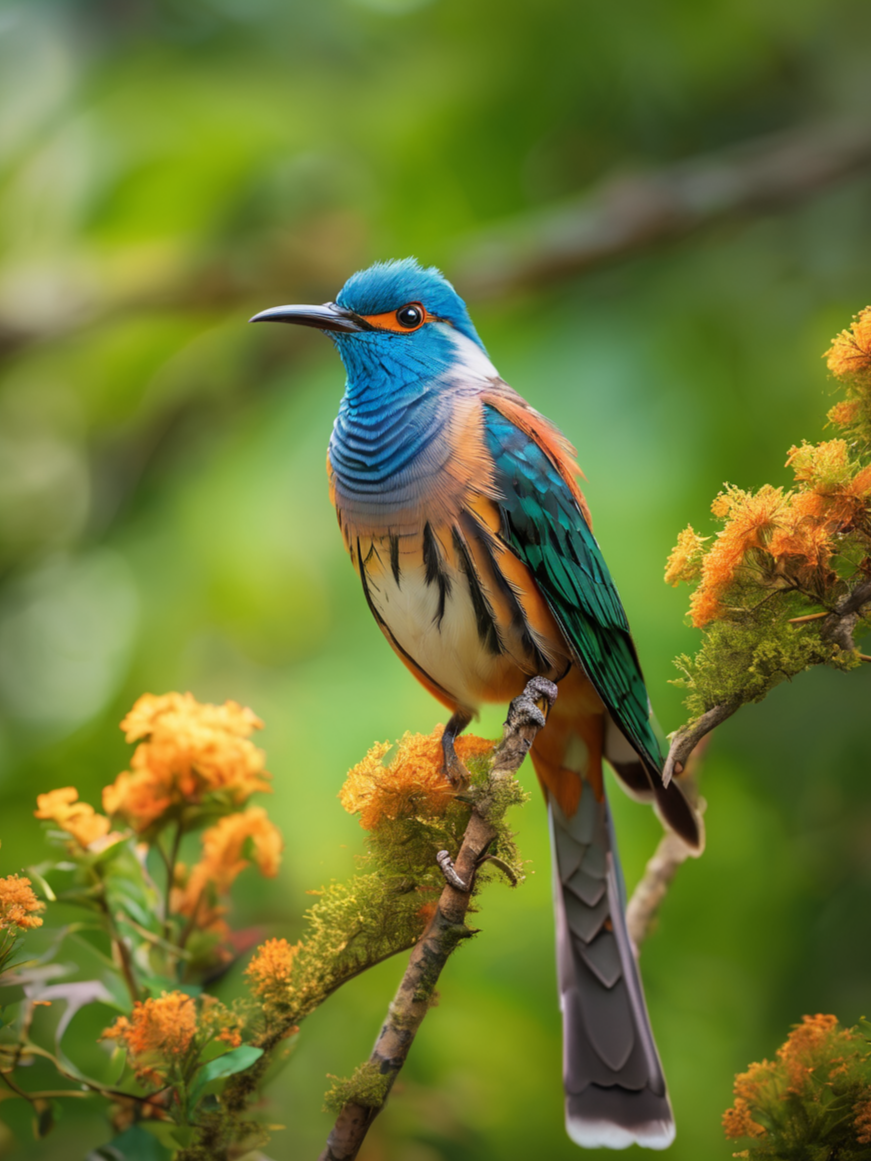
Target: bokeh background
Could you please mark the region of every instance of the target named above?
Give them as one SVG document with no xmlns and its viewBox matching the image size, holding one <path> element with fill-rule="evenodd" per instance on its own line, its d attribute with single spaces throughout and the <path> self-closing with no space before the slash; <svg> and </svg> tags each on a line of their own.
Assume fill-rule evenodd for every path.
<svg viewBox="0 0 871 1161">
<path fill-rule="evenodd" d="M 688 594 L 662 584 L 664 560 L 684 524 L 710 531 L 708 505 L 725 479 L 743 486 L 786 483 L 785 450 L 820 433 L 832 390 L 819 355 L 871 296 L 871 175 L 860 164 L 802 197 L 799 178 L 784 172 L 779 194 L 690 230 L 655 231 L 598 260 L 510 278 L 513 236 L 558 238 L 584 206 L 620 201 L 619 175 L 657 175 L 724 149 L 714 207 L 727 210 L 742 170 L 730 149 L 767 133 L 810 134 L 809 170 L 832 125 L 861 124 L 871 106 L 871 8 L 862 0 L 666 0 L 656 5 L 524 0 L 5 0 L 0 6 L 0 830 L 2 875 L 47 855 L 32 809 L 36 792 L 73 783 L 92 801 L 129 759 L 117 722 L 141 691 L 192 690 L 199 699 L 248 703 L 261 715 L 275 790 L 269 809 L 288 841 L 280 880 L 237 882 L 236 921 L 295 939 L 311 889 L 349 873 L 364 836 L 335 799 L 346 771 L 374 740 L 432 727 L 443 714 L 396 661 L 367 612 L 327 503 L 323 453 L 343 386 L 339 360 L 318 333 L 245 326 L 252 312 L 279 303 L 331 299 L 349 273 L 375 259 L 414 254 L 453 276 L 501 373 L 577 442 L 597 531 L 630 613 L 657 713 L 667 731 L 684 719 L 671 658 L 697 644 L 684 619 Z M 703 773 L 709 838 L 705 857 L 681 870 L 641 964 L 678 1121 L 674 1161 L 730 1157 L 718 1123 L 737 1070 L 773 1051 L 804 1012 L 831 1011 L 848 1023 L 871 1011 L 871 885 L 870 672 L 808 674 L 720 729 Z M 484 901 L 479 936 L 453 959 L 396 1093 L 365 1148 L 366 1161 L 512 1161 L 579 1157 L 563 1133 L 545 817 L 536 800 L 515 818 L 530 876 L 519 891 L 494 886 Z M 346 987 L 306 1024 L 291 1061 L 269 1089 L 267 1119 L 285 1125 L 266 1151 L 276 1161 L 316 1157 L 331 1122 L 321 1109 L 327 1074 L 347 1075 L 367 1053 L 403 966 L 393 961 Z M 4 1102 L 0 1157 L 76 1161 L 111 1135 L 88 1102 L 68 1102 L 61 1129 L 35 1144 L 24 1111 Z M 655 819 L 617 793 L 615 804 L 627 880 L 636 881 L 658 838 Z M 220 985 L 227 996 L 239 989 L 241 964 Z M 499 709 L 486 713 L 479 732 L 498 732 Z"/>
</svg>

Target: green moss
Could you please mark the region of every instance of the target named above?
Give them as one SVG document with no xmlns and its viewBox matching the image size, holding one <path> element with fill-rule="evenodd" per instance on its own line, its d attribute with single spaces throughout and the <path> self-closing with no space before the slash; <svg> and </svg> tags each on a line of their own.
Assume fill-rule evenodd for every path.
<svg viewBox="0 0 871 1161">
<path fill-rule="evenodd" d="M 385 1102 L 394 1076 L 390 1073 L 382 1073 L 377 1065 L 369 1060 L 357 1067 L 350 1079 L 337 1079 L 325 1096 L 324 1111 L 337 1115 L 346 1103 L 354 1103 L 367 1108 L 380 1109 Z"/>
<path fill-rule="evenodd" d="M 685 704 L 694 718 L 719 704 L 759 702 L 777 685 L 816 665 L 823 664 L 843 670 L 854 668 L 861 663 L 855 651 L 846 652 L 837 645 L 822 638 L 817 622 L 797 626 L 788 622 L 794 611 L 786 601 L 775 600 L 741 618 L 713 622 L 705 629 L 703 645 L 695 656 L 682 655 L 674 662 L 684 675 L 673 683 L 689 691 Z"/>
</svg>

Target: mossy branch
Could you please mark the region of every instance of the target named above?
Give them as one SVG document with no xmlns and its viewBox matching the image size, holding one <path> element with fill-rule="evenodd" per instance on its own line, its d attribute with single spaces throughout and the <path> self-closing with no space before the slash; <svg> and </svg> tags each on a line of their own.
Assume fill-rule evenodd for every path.
<svg viewBox="0 0 871 1161">
<path fill-rule="evenodd" d="M 438 978 L 452 952 L 473 933 L 464 921 L 475 890 L 475 874 L 489 847 L 499 833 L 504 812 L 521 797 L 514 775 L 528 752 L 556 696 L 556 686 L 537 677 L 528 683 L 524 693 L 511 703 L 502 741 L 495 751 L 485 781 L 471 792 L 472 808 L 453 867 L 458 877 L 472 889 L 465 892 L 446 882 L 432 919 L 415 948 L 369 1059 L 348 1082 L 335 1086 L 328 1099 L 343 1102 L 319 1161 L 353 1161 L 404 1064 L 416 1034 L 432 1002 Z"/>
</svg>

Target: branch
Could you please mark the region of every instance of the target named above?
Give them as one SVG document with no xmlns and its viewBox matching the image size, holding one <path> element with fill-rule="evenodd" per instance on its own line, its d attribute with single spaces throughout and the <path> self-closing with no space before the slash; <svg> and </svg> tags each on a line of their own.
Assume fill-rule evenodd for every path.
<svg viewBox="0 0 871 1161">
<path fill-rule="evenodd" d="M 627 923 L 630 936 L 637 949 L 646 936 L 662 902 L 679 867 L 692 853 L 681 840 L 666 830 L 627 907 Z M 699 802 L 695 781 L 711 731 L 737 711 L 744 703 L 739 700 L 718 704 L 673 734 L 663 770 L 663 783 L 667 786 L 674 776 L 680 777 L 682 788 L 693 803 Z M 848 652 L 855 650 L 854 634 L 865 606 L 871 602 L 871 578 L 866 578 L 840 600 L 833 610 L 793 618 L 791 623 L 799 625 L 823 619 L 821 636 Z"/>
<path fill-rule="evenodd" d="M 847 652 L 852 651 L 855 647 L 853 636 L 861 615 L 863 606 L 871 600 L 871 579 L 866 579 L 843 598 L 825 620 L 821 632 L 823 638 L 834 642 Z"/>
<path fill-rule="evenodd" d="M 511 703 L 502 741 L 496 750 L 487 783 L 477 795 L 458 855 L 452 867 L 455 876 L 444 887 L 433 919 L 415 947 L 371 1055 L 363 1070 L 374 1091 L 371 1105 L 349 1100 L 343 1106 L 318 1161 L 353 1161 L 407 1057 L 410 1047 L 431 1003 L 441 971 L 460 942 L 473 934 L 464 921 L 471 900 L 476 870 L 495 836 L 508 796 L 501 792 L 511 783 L 555 699 L 556 686 L 542 678 L 532 678 L 521 695 Z M 456 877 L 471 890 L 461 890 L 451 884 Z"/>
<path fill-rule="evenodd" d="M 670 736 L 671 740 L 669 751 L 664 764 L 662 778 L 663 783 L 666 787 L 675 775 L 682 775 L 693 751 L 710 732 L 737 711 L 743 702 L 731 702 L 717 705 L 693 721 L 682 727 Z"/>
<path fill-rule="evenodd" d="M 660 840 L 655 853 L 646 865 L 644 876 L 638 883 L 627 906 L 626 921 L 629 935 L 636 952 L 648 934 L 663 901 L 679 867 L 692 853 L 685 843 L 670 830 L 666 830 Z"/>
<path fill-rule="evenodd" d="M 644 875 L 637 885 L 627 906 L 626 915 L 627 929 L 636 952 L 648 934 L 678 869 L 687 858 L 697 857 L 700 852 L 693 852 L 672 830 L 664 829 L 664 833 L 653 856 L 647 864 Z M 705 807 L 704 800 L 698 796 L 697 779 L 710 739 L 709 734 L 700 741 L 696 741 L 680 780 L 681 787 L 690 802 L 703 814 Z"/>
<path fill-rule="evenodd" d="M 452 274 L 469 298 L 492 297 L 566 278 L 647 249 L 660 242 L 679 239 L 699 229 L 727 219 L 779 210 L 808 198 L 871 167 L 871 131 L 867 124 L 840 121 L 811 128 L 795 129 L 746 142 L 714 154 L 693 158 L 652 172 L 611 176 L 587 195 L 559 209 L 521 216 L 466 243 L 462 257 Z"/>
</svg>

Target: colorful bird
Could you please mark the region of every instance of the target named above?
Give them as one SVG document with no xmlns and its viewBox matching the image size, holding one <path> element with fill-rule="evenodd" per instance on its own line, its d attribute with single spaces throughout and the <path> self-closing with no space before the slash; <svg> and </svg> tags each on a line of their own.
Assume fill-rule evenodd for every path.
<svg viewBox="0 0 871 1161">
<path fill-rule="evenodd" d="M 316 327 L 332 337 L 347 371 L 346 387 L 329 445 L 328 474 L 339 525 L 371 612 L 393 649 L 418 680 L 452 712 L 443 740 L 446 774 L 457 784 L 465 777 L 453 744 L 483 702 L 509 702 L 534 675 L 558 682 L 559 697 L 530 754 L 549 809 L 554 867 L 558 976 L 564 1024 L 564 1074 L 567 1132 L 581 1146 L 666 1148 L 674 1138 L 673 1116 L 625 921 L 625 893 L 603 781 L 602 760 L 608 761 L 632 797 L 653 803 L 666 823 L 695 850 L 702 844 L 701 821 L 676 783 L 662 786 L 660 749 L 651 727 L 649 701 L 623 607 L 592 530 L 573 448 L 560 432 L 499 377 L 458 294 L 440 272 L 409 259 L 375 265 L 350 277 L 334 303 L 275 307 L 252 319 Z"/>
</svg>

